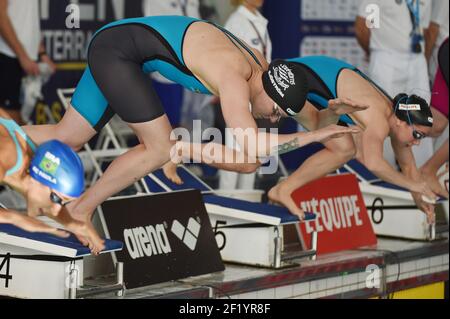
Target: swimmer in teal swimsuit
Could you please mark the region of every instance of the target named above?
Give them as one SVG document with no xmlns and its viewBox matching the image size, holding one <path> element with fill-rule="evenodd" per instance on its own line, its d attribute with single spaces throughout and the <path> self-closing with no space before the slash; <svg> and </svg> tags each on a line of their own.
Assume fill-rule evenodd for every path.
<svg viewBox="0 0 450 319">
<path fill-rule="evenodd" d="M 428 103 L 419 97 L 400 94 L 395 97 L 391 97 L 354 66 L 334 58 L 322 56 L 313 56 L 288 60 L 303 68 L 306 75 L 308 84 L 307 101 L 299 113 L 295 116 L 296 120 L 306 128 L 312 130 L 317 129 L 316 121 L 317 111 L 329 107 L 330 102 L 338 98 L 370 106 L 366 110 L 348 115 L 340 116 L 340 122 L 349 125 L 357 125 L 364 129 L 362 134 L 344 137 L 326 142 L 325 149 L 314 155 L 301 165 L 301 167 L 286 180 L 270 191 L 269 196 L 273 201 L 285 203 L 294 204 L 290 196 L 294 190 L 343 166 L 347 161 L 356 158 L 378 177 L 383 180 L 401 187 L 410 190 L 418 208 L 427 214 L 431 223 L 434 217 L 434 206 L 430 204 L 440 192 L 428 185 L 419 172 L 411 148 L 430 134 L 433 123 L 433 116 Z M 401 173 L 383 158 L 383 150 L 384 140 L 389 137 L 398 162 L 401 168 Z"/>
<path fill-rule="evenodd" d="M 270 191 L 268 195 L 272 201 L 285 206 L 293 213 L 303 217 L 303 212 L 293 201 L 291 195 L 293 191 L 336 170 L 355 157 L 381 179 L 404 188 L 410 190 L 418 207 L 427 214 L 431 223 L 434 216 L 434 207 L 430 204 L 437 194 L 445 196 L 440 190 L 428 185 L 417 169 L 411 147 L 430 134 L 433 123 L 433 116 L 427 102 L 417 96 L 409 96 L 400 93 L 394 100 L 354 66 L 334 58 L 322 56 L 312 56 L 287 60 L 303 72 L 306 95 L 306 101 L 302 104 L 289 103 L 296 107 L 284 108 L 281 96 L 274 99 L 283 110 L 283 116 L 290 116 L 296 119 L 298 123 L 310 131 L 317 130 L 326 125 L 338 122 L 342 125 L 358 126 L 364 129 L 362 133 L 324 141 L 325 149 L 308 158 L 296 171 Z M 269 75 L 264 82 L 266 90 L 276 96 L 285 84 L 277 78 L 285 67 L 285 61 L 276 60 L 269 67 Z M 402 172 L 391 166 L 383 157 L 383 145 L 386 137 L 390 137 Z M 336 109 L 343 113 L 353 113 L 348 108 L 352 106 L 370 106 L 356 113 L 331 116 L 324 116 L 324 111 L 331 108 Z M 236 165 L 231 169 L 243 172 L 252 172 L 259 167 L 259 163 L 253 164 Z M 166 165 L 164 172 L 174 182 L 180 181 L 172 165 Z M 212 165 L 218 168 L 227 169 L 226 164 Z M 186 149 L 190 146 L 184 145 Z"/>
<path fill-rule="evenodd" d="M 66 203 L 77 198 L 82 194 L 84 183 L 84 170 L 80 159 L 68 146 L 58 141 L 50 141 L 37 147 L 17 124 L 4 112 L 0 110 L 0 183 L 5 184 L 25 197 L 27 201 L 27 210 L 28 216 L 0 205 L 0 223 L 12 224 L 30 232 L 43 232 L 66 238 L 70 233 L 50 226 L 35 218 L 40 215 L 44 215 L 63 225 L 69 231 L 74 233 L 84 245 L 89 246 L 93 253 L 99 253 L 104 247 L 103 241 L 98 235 L 92 225 L 75 220 L 62 208 Z"/>
<path fill-rule="evenodd" d="M 357 128 L 338 126 L 328 117 L 335 119 L 336 107 L 322 112 L 325 121 L 333 124 L 312 132 L 278 135 L 258 132 L 255 118 L 265 118 L 276 121 L 285 109 L 294 112 L 297 105 L 303 105 L 305 98 L 303 71 L 287 61 L 279 79 L 283 82 L 282 94 L 287 98 L 279 100 L 274 92 L 263 84 L 263 78 L 269 79 L 268 63 L 260 53 L 250 49 L 240 40 L 222 28 L 206 21 L 177 16 L 128 19 L 108 24 L 97 32 L 90 43 L 88 51 L 88 66 L 76 89 L 70 107 L 58 125 L 24 127 L 27 134 L 39 144 L 54 137 L 77 149 L 88 141 L 116 114 L 137 134 L 140 144 L 113 161 L 104 174 L 81 198 L 67 207 L 73 217 L 89 219 L 98 205 L 110 197 L 171 160 L 170 154 L 176 141 L 170 139 L 172 128 L 147 73 L 158 72 L 167 78 L 195 92 L 219 96 L 227 128 L 249 130 L 256 138 L 276 141 L 275 145 L 251 143 L 245 143 L 245 136 L 235 136 L 242 151 L 248 157 L 257 158 L 289 148 L 294 149 L 310 143 L 359 132 Z M 346 106 L 349 113 L 360 110 L 360 106 Z"/>
</svg>

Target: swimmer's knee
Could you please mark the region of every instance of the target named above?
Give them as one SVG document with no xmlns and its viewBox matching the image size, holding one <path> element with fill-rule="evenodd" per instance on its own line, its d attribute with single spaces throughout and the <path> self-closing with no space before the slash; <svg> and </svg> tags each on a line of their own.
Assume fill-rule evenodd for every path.
<svg viewBox="0 0 450 319">
<path fill-rule="evenodd" d="M 330 150 L 340 158 L 344 161 L 348 161 L 352 159 L 356 156 L 356 148 L 352 139 L 350 138 L 341 138 L 341 139 L 334 141 L 326 146 Z"/>
<path fill-rule="evenodd" d="M 432 131 L 430 135 L 430 137 L 432 137 L 436 138 L 441 136 L 445 131 L 448 125 L 448 121 L 435 121 L 434 125 L 433 123 Z"/>
<path fill-rule="evenodd" d="M 84 144 L 78 143 L 69 138 L 56 138 L 59 140 L 69 146 L 73 151 L 78 152 L 83 148 Z"/>
<path fill-rule="evenodd" d="M 81 141 L 76 137 L 78 136 L 70 135 L 67 131 L 62 125 L 56 124 L 51 127 L 52 131 L 52 135 L 51 133 L 52 138 L 56 139 L 63 143 L 64 143 L 70 147 L 70 148 L 76 152 L 80 151 L 83 147 L 86 142 L 87 141 Z"/>
<path fill-rule="evenodd" d="M 149 142 L 141 144 L 145 147 L 146 151 L 147 152 L 153 156 L 158 156 L 159 160 L 165 163 L 167 163 L 171 158 L 171 151 L 172 153 L 174 146 L 175 148 L 175 141 L 167 140 L 161 140 L 159 141 Z"/>
<path fill-rule="evenodd" d="M 341 151 L 341 154 L 344 160 L 347 162 L 351 160 L 355 157 L 357 152 L 355 147 L 352 143 L 352 145 L 349 145 Z"/>
</svg>

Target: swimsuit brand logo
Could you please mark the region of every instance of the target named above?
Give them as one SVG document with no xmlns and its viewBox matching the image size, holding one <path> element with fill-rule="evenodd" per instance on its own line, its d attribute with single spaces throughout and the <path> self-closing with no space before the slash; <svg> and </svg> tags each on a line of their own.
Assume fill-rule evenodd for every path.
<svg viewBox="0 0 450 319">
<path fill-rule="evenodd" d="M 190 217 L 187 227 L 184 227 L 179 221 L 175 220 L 172 225 L 171 229 L 172 233 L 176 235 L 176 237 L 180 239 L 190 250 L 194 251 L 196 246 L 201 226 L 195 219 L 191 218 Z"/>
<path fill-rule="evenodd" d="M 400 104 L 399 106 L 399 110 L 408 111 L 419 111 L 421 110 L 421 106 L 418 104 Z"/>
<path fill-rule="evenodd" d="M 131 229 L 124 229 L 123 234 L 128 253 L 132 259 L 136 259 L 145 257 L 149 257 L 158 255 L 171 253 L 172 251 L 165 228 L 163 224 L 159 224 L 155 226 L 151 225 L 144 227 L 138 227 Z"/>
</svg>

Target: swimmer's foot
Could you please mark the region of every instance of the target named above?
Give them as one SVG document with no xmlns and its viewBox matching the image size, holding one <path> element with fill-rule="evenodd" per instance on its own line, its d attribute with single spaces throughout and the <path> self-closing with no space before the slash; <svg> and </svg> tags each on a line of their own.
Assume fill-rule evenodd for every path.
<svg viewBox="0 0 450 319">
<path fill-rule="evenodd" d="M 177 165 L 170 161 L 169 162 L 165 164 L 162 168 L 163 171 L 165 176 L 172 182 L 178 185 L 182 185 L 183 183 L 182 179 L 181 179 L 177 173 Z"/>
<path fill-rule="evenodd" d="M 72 232 L 83 245 L 87 247 L 91 250 L 92 254 L 97 255 L 105 248 L 105 243 L 103 239 L 101 239 L 91 222 L 84 222 L 86 223 L 79 222 L 75 222 L 67 229 Z"/>
<path fill-rule="evenodd" d="M 305 215 L 304 211 L 297 206 L 291 196 L 291 192 L 285 191 L 283 191 L 281 184 L 274 186 L 270 191 L 269 190 L 268 196 L 271 203 L 280 205 L 286 207 L 293 215 L 297 215 L 301 221 L 305 219 Z"/>
</svg>

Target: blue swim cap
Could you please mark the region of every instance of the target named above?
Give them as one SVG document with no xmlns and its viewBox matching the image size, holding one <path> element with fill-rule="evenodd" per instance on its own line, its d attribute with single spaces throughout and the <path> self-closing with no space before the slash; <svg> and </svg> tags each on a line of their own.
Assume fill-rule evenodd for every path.
<svg viewBox="0 0 450 319">
<path fill-rule="evenodd" d="M 84 169 L 80 158 L 69 146 L 57 140 L 51 140 L 39 146 L 36 151 L 30 165 L 30 175 L 33 179 L 50 188 L 70 197 L 79 197 L 83 193 L 84 187 Z"/>
</svg>

